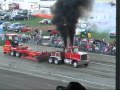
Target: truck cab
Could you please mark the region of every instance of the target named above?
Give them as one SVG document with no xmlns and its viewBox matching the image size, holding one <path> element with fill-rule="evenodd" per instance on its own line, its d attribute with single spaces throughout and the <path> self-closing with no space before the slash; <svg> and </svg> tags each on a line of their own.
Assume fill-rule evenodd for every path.
<svg viewBox="0 0 120 90">
<path fill-rule="evenodd" d="M 10 53 L 11 49 L 11 48 L 15 46 L 15 44 L 18 45 L 18 42 L 14 42 L 15 37 L 17 40 L 18 35 L 16 34 L 5 34 L 5 46 L 4 44 L 3 49 L 4 53 Z"/>
</svg>

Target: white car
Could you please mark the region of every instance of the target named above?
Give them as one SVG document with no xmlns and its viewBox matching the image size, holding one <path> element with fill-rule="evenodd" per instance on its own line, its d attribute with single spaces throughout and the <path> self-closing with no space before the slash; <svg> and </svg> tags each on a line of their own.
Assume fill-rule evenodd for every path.
<svg viewBox="0 0 120 90">
<path fill-rule="evenodd" d="M 40 21 L 39 20 L 39 24 L 51 24 L 51 20 L 49 19 L 44 19 Z"/>
<path fill-rule="evenodd" d="M 8 22 L 4 22 L 1 24 L 3 27 L 3 28 L 7 29 L 7 27 L 12 23 Z"/>
<path fill-rule="evenodd" d="M 110 38 L 112 38 L 116 37 L 116 31 L 111 31 L 109 34 Z"/>
</svg>

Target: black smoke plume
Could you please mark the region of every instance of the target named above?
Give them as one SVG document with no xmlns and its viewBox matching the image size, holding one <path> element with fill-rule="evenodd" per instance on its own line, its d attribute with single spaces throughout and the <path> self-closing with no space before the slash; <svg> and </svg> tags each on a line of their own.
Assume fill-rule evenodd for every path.
<svg viewBox="0 0 120 90">
<path fill-rule="evenodd" d="M 56 25 L 57 30 L 59 30 L 63 39 L 65 47 L 66 47 L 68 42 L 67 41 L 69 37 L 70 42 L 69 42 L 71 46 L 73 46 L 73 42 L 75 33 L 76 24 L 78 23 L 78 19 L 83 17 L 87 15 L 88 14 L 84 11 L 91 11 L 92 7 L 92 0 L 57 0 L 57 1 L 51 9 L 51 13 L 52 12 L 54 16 L 52 22 L 55 26 Z"/>
</svg>

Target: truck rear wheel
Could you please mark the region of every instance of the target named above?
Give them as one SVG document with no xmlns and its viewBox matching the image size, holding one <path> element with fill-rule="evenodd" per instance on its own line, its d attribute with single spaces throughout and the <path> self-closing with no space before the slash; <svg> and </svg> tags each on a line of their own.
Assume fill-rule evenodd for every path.
<svg viewBox="0 0 120 90">
<path fill-rule="evenodd" d="M 15 55 L 16 57 L 20 57 L 21 54 L 18 52 L 16 52 Z"/>
<path fill-rule="evenodd" d="M 10 54 L 11 56 L 15 56 L 15 51 L 11 51 Z"/>
<path fill-rule="evenodd" d="M 54 62 L 55 64 L 59 64 L 59 60 L 56 58 L 54 58 Z"/>
<path fill-rule="evenodd" d="M 87 67 L 89 65 L 87 64 L 89 63 L 83 65 Z"/>
<path fill-rule="evenodd" d="M 51 57 L 49 57 L 48 61 L 50 64 L 53 63 L 53 58 Z"/>
<path fill-rule="evenodd" d="M 78 67 L 78 64 L 75 60 L 73 63 L 73 67 L 76 68 Z"/>
</svg>

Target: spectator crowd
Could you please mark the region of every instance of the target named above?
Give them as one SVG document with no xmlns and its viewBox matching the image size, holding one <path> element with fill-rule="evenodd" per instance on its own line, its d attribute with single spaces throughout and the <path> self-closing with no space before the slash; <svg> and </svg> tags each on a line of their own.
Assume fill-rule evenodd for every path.
<svg viewBox="0 0 120 90">
<path fill-rule="evenodd" d="M 98 39 L 94 39 L 90 40 L 87 39 L 83 40 L 78 41 L 80 42 L 79 45 L 76 45 L 80 47 L 78 48 L 82 51 L 87 51 L 93 53 L 101 54 L 112 55 L 116 55 L 116 42 L 112 42 L 108 43 L 103 40 L 105 39 L 102 40 Z"/>
<path fill-rule="evenodd" d="M 75 38 L 74 41 L 74 45 L 77 46 L 78 46 L 80 51 L 86 51 L 88 52 L 100 54 L 111 55 L 115 56 L 116 54 L 116 42 L 112 42 L 108 43 L 103 39 L 102 40 L 98 39 L 85 39 Z M 45 39 L 43 37 L 42 30 L 38 30 L 36 29 L 32 34 L 27 36 L 28 35 L 22 35 L 20 41 L 23 43 L 27 43 L 39 45 L 43 45 L 42 43 L 46 42 L 47 44 L 45 45 L 58 48 L 63 48 L 64 46 L 64 44 L 60 36 L 56 35 L 57 34 L 53 35 L 50 35 L 49 38 Z"/>
</svg>

